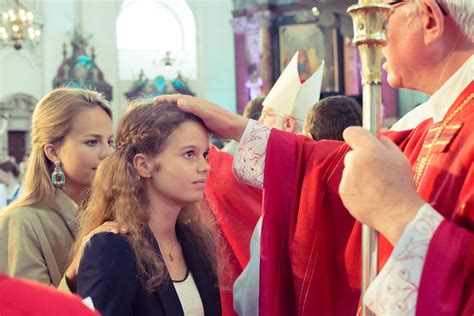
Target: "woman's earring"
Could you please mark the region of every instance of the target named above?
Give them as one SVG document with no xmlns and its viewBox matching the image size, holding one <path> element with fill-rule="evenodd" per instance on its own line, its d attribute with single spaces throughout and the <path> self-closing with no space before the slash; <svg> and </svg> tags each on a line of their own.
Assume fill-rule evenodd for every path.
<svg viewBox="0 0 474 316">
<path fill-rule="evenodd" d="M 53 172 L 51 176 L 51 180 L 53 185 L 58 188 L 60 188 L 64 186 L 66 181 L 66 179 L 65 175 L 60 166 L 60 162 L 61 161 L 57 160 L 55 162 L 55 167 Z"/>
</svg>

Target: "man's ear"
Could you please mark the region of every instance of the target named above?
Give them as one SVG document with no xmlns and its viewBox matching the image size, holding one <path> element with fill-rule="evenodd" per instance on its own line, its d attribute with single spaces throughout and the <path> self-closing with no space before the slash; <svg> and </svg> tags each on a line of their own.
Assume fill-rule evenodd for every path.
<svg viewBox="0 0 474 316">
<path fill-rule="evenodd" d="M 435 0 L 424 0 L 421 5 L 420 8 L 421 17 L 423 25 L 423 32 L 426 45 L 434 42 L 442 36 L 445 30 L 445 22 L 444 15 L 439 3 Z"/>
<path fill-rule="evenodd" d="M 156 166 L 155 165 L 153 159 L 143 154 L 139 153 L 134 156 L 133 161 L 133 165 L 134 167 L 142 178 L 150 178 L 152 174 L 152 172 Z"/>
<path fill-rule="evenodd" d="M 54 144 L 49 143 L 44 146 L 43 150 L 47 158 L 48 158 L 54 165 L 55 161 L 60 160 L 58 154 L 58 146 Z"/>
<path fill-rule="evenodd" d="M 287 132 L 294 133 L 296 132 L 296 121 L 294 117 L 290 116 L 285 116 L 283 119 L 283 124 L 282 129 Z"/>
</svg>

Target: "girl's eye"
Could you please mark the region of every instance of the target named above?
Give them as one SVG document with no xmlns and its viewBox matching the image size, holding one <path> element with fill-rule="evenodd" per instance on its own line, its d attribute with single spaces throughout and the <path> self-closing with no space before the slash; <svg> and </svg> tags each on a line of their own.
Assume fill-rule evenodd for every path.
<svg viewBox="0 0 474 316">
<path fill-rule="evenodd" d="M 193 158 L 194 156 L 194 151 L 190 150 L 192 151 L 188 151 L 185 153 L 185 157 L 188 158 Z"/>
<path fill-rule="evenodd" d="M 113 149 L 117 148 L 116 147 L 115 141 L 111 139 L 111 140 L 108 141 L 109 146 Z"/>
<path fill-rule="evenodd" d="M 95 146 L 99 143 L 98 142 L 97 140 L 90 140 L 85 142 L 86 144 L 87 145 L 91 147 Z"/>
<path fill-rule="evenodd" d="M 203 155 L 204 159 L 207 160 L 208 160 L 208 156 L 209 152 L 206 151 Z"/>
</svg>

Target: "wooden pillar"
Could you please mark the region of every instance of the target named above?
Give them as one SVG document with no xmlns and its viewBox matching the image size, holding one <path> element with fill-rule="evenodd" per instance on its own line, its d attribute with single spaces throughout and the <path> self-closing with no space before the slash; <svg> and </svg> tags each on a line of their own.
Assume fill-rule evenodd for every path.
<svg viewBox="0 0 474 316">
<path fill-rule="evenodd" d="M 273 76 L 273 46 L 271 29 L 272 25 L 272 13 L 268 10 L 260 11 L 255 14 L 257 20 L 260 27 L 260 50 L 261 48 L 260 57 L 261 55 L 260 64 L 260 75 L 263 81 L 263 93 L 267 95 L 274 83 Z"/>
</svg>

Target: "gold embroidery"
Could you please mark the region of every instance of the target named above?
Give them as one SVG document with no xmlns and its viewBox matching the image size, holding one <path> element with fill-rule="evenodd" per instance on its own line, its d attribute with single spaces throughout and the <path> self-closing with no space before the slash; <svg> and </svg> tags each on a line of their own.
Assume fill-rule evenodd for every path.
<svg viewBox="0 0 474 316">
<path fill-rule="evenodd" d="M 456 124 L 458 125 L 453 125 L 447 126 L 443 129 L 459 129 L 461 126 L 461 124 Z M 438 127 L 431 128 L 429 131 L 429 132 L 433 132 L 438 130 L 442 126 L 438 126 Z"/>
<path fill-rule="evenodd" d="M 424 143 L 423 148 L 430 148 L 428 147 L 433 146 L 446 145 L 450 142 L 448 141 L 439 141 L 434 144 L 425 144 Z"/>
<path fill-rule="evenodd" d="M 456 116 L 474 97 L 474 93 L 472 93 L 445 119 L 440 127 L 432 129 L 437 131 L 431 143 L 428 147 L 428 153 L 422 157 L 418 157 L 416 166 L 415 171 L 415 182 L 418 189 L 420 188 L 422 181 L 431 162 L 433 157 L 433 151 L 436 145 L 439 141 L 439 139 L 443 131 L 449 127 L 448 125 Z"/>
</svg>

